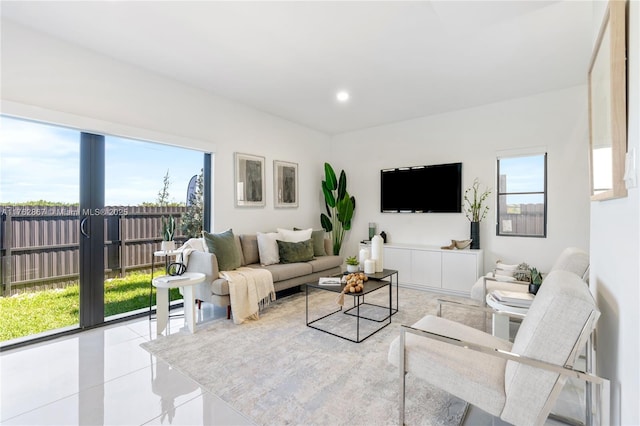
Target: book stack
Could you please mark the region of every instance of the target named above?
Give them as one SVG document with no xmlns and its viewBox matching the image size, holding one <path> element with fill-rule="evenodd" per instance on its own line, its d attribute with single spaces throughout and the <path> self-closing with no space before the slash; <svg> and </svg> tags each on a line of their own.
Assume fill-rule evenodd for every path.
<svg viewBox="0 0 640 426">
<path fill-rule="evenodd" d="M 534 295 L 529 293 L 518 292 L 499 290 L 495 290 L 491 292 L 491 296 L 497 301 L 502 304 L 517 307 L 525 308 L 529 308 L 534 298 Z"/>
</svg>

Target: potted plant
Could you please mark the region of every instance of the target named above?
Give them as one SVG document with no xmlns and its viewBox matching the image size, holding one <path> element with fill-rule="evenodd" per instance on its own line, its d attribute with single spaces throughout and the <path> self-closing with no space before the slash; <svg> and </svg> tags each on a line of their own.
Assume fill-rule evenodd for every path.
<svg viewBox="0 0 640 426">
<path fill-rule="evenodd" d="M 543 277 L 542 279 L 542 275 L 535 267 L 530 269 L 531 275 L 531 280 L 529 286 L 529 293 L 536 295 L 542 283 Z"/>
<path fill-rule="evenodd" d="M 467 188 L 464 193 L 465 213 L 471 224 L 471 249 L 480 249 L 480 221 L 484 219 L 489 209 L 489 206 L 483 204 L 491 193 L 491 189 L 487 188 L 483 191 L 480 190 L 480 183 L 476 177 L 471 187 Z"/>
<path fill-rule="evenodd" d="M 161 250 L 165 252 L 175 250 L 175 243 L 173 240 L 175 232 L 175 218 L 170 214 L 167 220 L 163 215 L 161 218 L 161 231 L 163 240 L 161 243 Z"/>
<path fill-rule="evenodd" d="M 356 256 L 351 256 L 346 258 L 347 270 L 348 273 L 358 272 L 359 262 L 359 261 Z"/>
<path fill-rule="evenodd" d="M 342 244 L 346 231 L 351 230 L 351 223 L 356 205 L 354 197 L 349 195 L 346 189 L 347 182 L 344 170 L 342 170 L 338 180 L 333 169 L 329 163 L 325 163 L 325 180 L 322 181 L 321 185 L 325 201 L 325 206 L 327 214 L 322 213 L 320 218 L 322 227 L 326 232 L 331 234 L 333 245 L 333 255 L 339 255 Z"/>
</svg>

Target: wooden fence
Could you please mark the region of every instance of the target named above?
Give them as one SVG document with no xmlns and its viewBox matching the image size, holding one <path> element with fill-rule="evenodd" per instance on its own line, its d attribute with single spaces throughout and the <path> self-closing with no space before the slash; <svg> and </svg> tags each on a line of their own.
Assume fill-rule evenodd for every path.
<svg viewBox="0 0 640 426">
<path fill-rule="evenodd" d="M 544 235 L 544 204 L 540 203 L 538 204 L 522 204 L 515 206 L 501 206 L 500 222 L 510 221 L 511 225 L 511 231 L 505 231 L 503 224 L 502 235 L 506 235 L 510 234 L 517 235 L 534 235 L 539 236 Z"/>
<path fill-rule="evenodd" d="M 23 291 L 58 286 L 62 283 L 77 281 L 79 275 L 80 207 L 10 206 L 6 207 L 0 206 L 0 282 L 2 295 L 6 296 Z M 187 211 L 187 207 L 128 207 L 108 207 L 104 208 L 105 243 L 104 247 L 105 265 L 105 277 L 124 276 L 127 271 L 139 269 L 150 269 L 152 260 L 153 252 L 159 250 L 161 238 L 160 233 L 162 216 L 173 215 L 176 219 L 176 241 L 186 240 L 181 231 L 181 217 Z"/>
</svg>

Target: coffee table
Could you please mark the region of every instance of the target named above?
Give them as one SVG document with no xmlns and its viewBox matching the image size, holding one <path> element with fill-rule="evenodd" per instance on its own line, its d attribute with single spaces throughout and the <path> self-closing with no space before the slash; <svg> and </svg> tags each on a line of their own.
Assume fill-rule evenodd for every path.
<svg viewBox="0 0 640 426">
<path fill-rule="evenodd" d="M 398 310 L 398 270 L 385 269 L 381 272 L 373 274 L 366 274 L 369 279 L 365 284 L 363 291 L 355 293 L 345 293 L 345 299 L 352 298 L 353 306 L 345 310 L 342 306 L 333 311 L 313 320 L 309 321 L 309 298 L 310 288 L 335 293 L 337 298 L 346 284 L 329 286 L 321 285 L 317 282 L 305 284 L 306 310 L 306 325 L 318 330 L 358 344 L 390 324 L 392 317 Z M 318 322 L 338 314 L 343 314 L 345 319 L 355 322 L 356 332 L 355 339 L 322 327 Z M 388 306 L 365 302 L 365 296 L 376 291 L 388 287 Z M 368 310 L 381 311 L 383 318 L 374 318 L 361 313 L 361 307 L 368 306 Z M 371 324 L 375 323 L 380 324 L 362 336 L 360 330 L 361 321 L 366 321 Z M 395 309 L 393 305 L 393 280 L 395 276 L 396 300 Z"/>
</svg>

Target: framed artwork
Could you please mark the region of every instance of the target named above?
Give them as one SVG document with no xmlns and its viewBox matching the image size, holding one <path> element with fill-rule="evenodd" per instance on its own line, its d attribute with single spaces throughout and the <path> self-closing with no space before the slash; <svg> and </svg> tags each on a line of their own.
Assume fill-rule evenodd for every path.
<svg viewBox="0 0 640 426">
<path fill-rule="evenodd" d="M 628 196 L 624 180 L 624 169 L 627 146 L 626 123 L 626 57 L 625 2 L 610 0 L 595 46 L 588 75 L 589 91 L 590 173 L 592 200 L 603 200 Z"/>
<path fill-rule="evenodd" d="M 235 153 L 235 185 L 234 189 L 236 205 L 238 207 L 265 207 L 265 157 L 239 153 Z"/>
<path fill-rule="evenodd" d="M 289 162 L 274 160 L 274 204 L 276 208 L 287 208 L 289 207 L 298 208 L 298 164 Z"/>
</svg>

